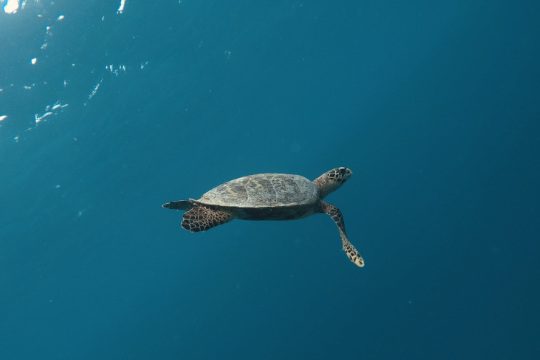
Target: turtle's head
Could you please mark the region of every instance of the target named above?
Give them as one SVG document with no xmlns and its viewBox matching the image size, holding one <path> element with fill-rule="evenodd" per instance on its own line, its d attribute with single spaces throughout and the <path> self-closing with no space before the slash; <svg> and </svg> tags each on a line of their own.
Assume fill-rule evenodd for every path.
<svg viewBox="0 0 540 360">
<path fill-rule="evenodd" d="M 338 188 L 350 178 L 353 172 L 348 168 L 344 167 L 339 167 L 331 170 L 323 174 L 313 181 L 317 187 L 319 191 L 319 195 L 321 199 L 325 197 L 330 193 L 334 191 Z"/>
</svg>

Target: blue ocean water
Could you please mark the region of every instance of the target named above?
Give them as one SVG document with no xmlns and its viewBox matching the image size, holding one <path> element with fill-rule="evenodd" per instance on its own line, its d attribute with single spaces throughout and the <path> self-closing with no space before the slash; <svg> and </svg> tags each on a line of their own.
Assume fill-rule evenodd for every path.
<svg viewBox="0 0 540 360">
<path fill-rule="evenodd" d="M 440 3 L 429 1 L 212 1 L 208 0 L 112 1 L 22 0 L 16 13 L 8 14 L 7 1 L 1 3 L 0 25 L 0 359 L 539 359 L 540 351 L 539 183 L 540 179 L 540 47 L 538 42 L 540 2 L 460 1 Z M 160 208 L 165 201 L 194 197 L 223 182 L 243 175 L 265 172 L 296 173 L 312 178 L 335 166 L 348 166 L 355 172 L 351 180 L 327 199 L 343 211 L 350 239 L 366 257 L 366 268 L 358 269 L 343 254 L 335 224 L 324 214 L 289 222 L 235 221 L 203 233 L 191 234 L 179 228 L 181 214 Z"/>
</svg>

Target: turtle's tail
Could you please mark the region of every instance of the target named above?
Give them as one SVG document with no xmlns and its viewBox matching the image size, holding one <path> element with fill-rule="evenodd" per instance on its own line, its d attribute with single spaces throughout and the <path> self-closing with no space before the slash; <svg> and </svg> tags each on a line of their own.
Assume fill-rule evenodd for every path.
<svg viewBox="0 0 540 360">
<path fill-rule="evenodd" d="M 163 204 L 162 207 L 164 208 L 176 210 L 187 210 L 192 208 L 193 204 L 191 200 L 180 200 L 178 201 L 174 201 Z"/>
</svg>

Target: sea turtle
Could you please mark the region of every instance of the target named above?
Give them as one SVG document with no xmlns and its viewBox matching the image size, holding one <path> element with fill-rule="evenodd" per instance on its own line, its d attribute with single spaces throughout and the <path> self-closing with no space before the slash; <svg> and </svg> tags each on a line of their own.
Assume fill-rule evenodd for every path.
<svg viewBox="0 0 540 360">
<path fill-rule="evenodd" d="M 343 249 L 350 260 L 359 267 L 364 267 L 364 259 L 350 242 L 346 234 L 343 217 L 340 209 L 322 200 L 329 194 L 341 186 L 353 174 L 349 168 L 339 167 L 328 171 L 312 181 L 302 176 L 297 175 L 270 173 L 250 175 L 232 180 L 216 187 L 207 192 L 198 200 L 193 199 L 174 201 L 163 204 L 164 208 L 179 210 L 187 210 L 183 215 L 181 226 L 191 232 L 204 231 L 229 221 L 235 218 L 250 220 L 282 220 L 297 219 L 317 213 L 325 213 L 331 217 L 338 227 Z"/>
</svg>

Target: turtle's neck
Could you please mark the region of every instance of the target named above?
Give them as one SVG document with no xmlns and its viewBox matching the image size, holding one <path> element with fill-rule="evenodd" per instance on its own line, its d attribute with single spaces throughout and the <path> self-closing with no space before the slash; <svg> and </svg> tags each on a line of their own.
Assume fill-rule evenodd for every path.
<svg viewBox="0 0 540 360">
<path fill-rule="evenodd" d="M 313 181 L 318 190 L 320 199 L 324 199 L 327 195 L 336 190 L 339 186 L 339 185 L 329 179 L 329 178 L 325 173 L 317 178 Z"/>
</svg>

